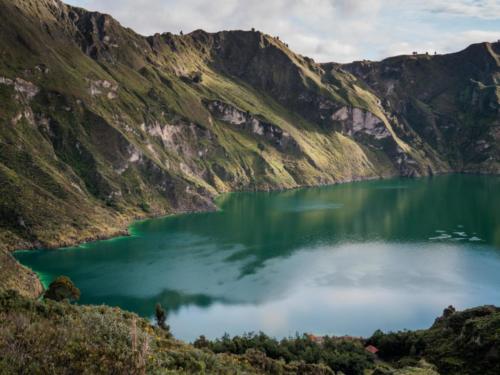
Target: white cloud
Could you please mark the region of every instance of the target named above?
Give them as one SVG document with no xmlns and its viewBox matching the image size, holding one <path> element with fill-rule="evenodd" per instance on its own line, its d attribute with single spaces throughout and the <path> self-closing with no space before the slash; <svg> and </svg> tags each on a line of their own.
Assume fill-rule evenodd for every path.
<svg viewBox="0 0 500 375">
<path fill-rule="evenodd" d="M 362 58 L 380 59 L 396 53 L 410 53 L 414 50 L 436 50 L 441 53 L 462 49 L 471 42 L 500 39 L 500 27 L 492 30 L 491 21 L 500 18 L 500 0 L 406 0 L 267 0 L 263 1 L 231 0 L 66 0 L 72 4 L 109 13 L 125 25 L 144 35 L 168 31 L 176 33 L 182 30 L 186 33 L 200 28 L 210 32 L 222 30 L 255 28 L 272 35 L 278 35 L 295 51 L 319 61 L 347 62 Z M 443 23 L 456 18 L 453 30 L 443 30 Z"/>
<path fill-rule="evenodd" d="M 496 19 L 500 18 L 500 2 L 497 0 L 464 0 L 460 1 L 452 0 L 440 0 L 438 1 L 432 0 L 428 2 L 419 2 L 423 8 L 435 13 L 441 14 L 446 16 L 453 15 L 467 17 L 474 17 L 486 19 Z"/>
</svg>

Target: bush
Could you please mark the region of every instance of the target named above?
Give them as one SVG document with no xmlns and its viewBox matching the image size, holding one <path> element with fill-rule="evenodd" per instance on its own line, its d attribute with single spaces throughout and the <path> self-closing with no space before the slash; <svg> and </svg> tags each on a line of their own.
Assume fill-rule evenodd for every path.
<svg viewBox="0 0 500 375">
<path fill-rule="evenodd" d="M 282 361 L 286 364 L 296 366 L 302 362 L 302 368 L 314 368 L 316 372 L 318 368 L 311 365 L 328 365 L 327 371 L 324 367 L 321 373 L 328 373 L 332 371 L 341 371 L 346 374 L 363 375 L 365 370 L 373 366 L 373 357 L 365 351 L 362 341 L 348 341 L 337 338 L 324 337 L 322 343 L 314 342 L 306 335 L 283 339 L 279 341 L 260 332 L 259 334 L 248 334 L 231 338 L 227 335 L 214 341 L 209 341 L 202 336 L 194 342 L 197 348 L 207 348 L 216 353 L 230 353 L 250 357 L 252 364 L 263 369 L 269 370 L 270 366 L 276 366 L 275 361 Z"/>
<path fill-rule="evenodd" d="M 155 307 L 155 317 L 158 327 L 166 331 L 169 331 L 170 327 L 166 324 L 167 316 L 167 315 L 166 311 L 162 308 L 161 304 L 157 303 Z"/>
<path fill-rule="evenodd" d="M 71 301 L 75 301 L 79 300 L 80 296 L 80 291 L 67 276 L 58 276 L 49 286 L 49 287 L 44 294 L 44 299 L 50 299 L 56 301 L 61 301 L 66 300 Z"/>
</svg>

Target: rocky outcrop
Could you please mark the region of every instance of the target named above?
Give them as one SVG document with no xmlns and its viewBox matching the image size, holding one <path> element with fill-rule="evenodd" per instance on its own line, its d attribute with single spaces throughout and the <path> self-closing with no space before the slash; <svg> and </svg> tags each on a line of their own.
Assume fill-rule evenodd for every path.
<svg viewBox="0 0 500 375">
<path fill-rule="evenodd" d="M 91 96 L 97 96 L 104 95 L 110 100 L 118 98 L 117 90 L 118 92 L 119 85 L 115 83 L 111 82 L 107 80 L 89 80 L 89 92 Z"/>
<path fill-rule="evenodd" d="M 394 129 L 404 139 L 409 139 L 409 144 L 424 143 L 430 146 L 457 171 L 500 172 L 500 146 L 494 135 L 500 125 L 500 104 L 499 89 L 500 77 L 499 42 L 472 45 L 463 51 L 447 55 L 435 55 L 400 56 L 377 62 L 362 61 L 344 65 L 343 68 L 358 77 L 376 95 L 381 98 L 384 111 L 392 115 L 402 125 Z"/>
<path fill-rule="evenodd" d="M 16 99 L 20 101 L 23 100 L 28 102 L 32 99 L 38 94 L 39 88 L 31 82 L 29 82 L 19 77 L 12 79 L 4 77 L 0 77 L 0 84 L 13 87 L 16 93 Z"/>
<path fill-rule="evenodd" d="M 215 101 L 206 101 L 205 103 L 210 112 L 214 115 L 215 118 L 224 122 L 240 127 L 246 131 L 250 132 L 268 142 L 274 147 L 282 151 L 297 152 L 301 152 L 299 145 L 291 135 L 283 130 L 278 126 L 257 117 L 248 112 L 244 112 L 229 104 L 217 100 Z"/>
<path fill-rule="evenodd" d="M 338 110 L 331 116 L 331 121 L 338 122 L 341 124 L 342 130 L 346 135 L 353 136 L 360 134 L 371 136 L 376 140 L 379 140 L 391 137 L 391 134 L 385 125 L 380 119 L 370 112 L 357 108 L 348 107 L 344 106 Z"/>
</svg>

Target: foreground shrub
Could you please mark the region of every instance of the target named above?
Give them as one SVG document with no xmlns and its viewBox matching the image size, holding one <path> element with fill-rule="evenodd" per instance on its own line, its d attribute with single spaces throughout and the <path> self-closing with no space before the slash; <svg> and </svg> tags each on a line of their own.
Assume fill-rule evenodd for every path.
<svg viewBox="0 0 500 375">
<path fill-rule="evenodd" d="M 313 341 L 306 335 L 283 339 L 279 341 L 260 332 L 259 334 L 248 334 L 231 338 L 227 335 L 213 341 L 209 341 L 203 336 L 194 342 L 195 347 L 208 349 L 216 353 L 229 353 L 248 356 L 250 352 L 255 364 L 260 357 L 261 367 L 268 369 L 270 365 L 266 362 L 264 358 L 281 361 L 286 364 L 303 363 L 302 368 L 308 368 L 304 365 L 326 365 L 330 371 L 339 371 L 349 375 L 363 375 L 365 371 L 373 366 L 374 357 L 364 349 L 363 340 L 350 340 L 325 336 L 320 343 Z M 263 353 L 261 355 L 255 353 Z"/>
<path fill-rule="evenodd" d="M 50 299 L 56 301 L 60 301 L 67 300 L 73 302 L 79 300 L 80 296 L 80 291 L 67 276 L 60 276 L 50 283 L 49 287 L 44 294 L 44 299 Z"/>
</svg>

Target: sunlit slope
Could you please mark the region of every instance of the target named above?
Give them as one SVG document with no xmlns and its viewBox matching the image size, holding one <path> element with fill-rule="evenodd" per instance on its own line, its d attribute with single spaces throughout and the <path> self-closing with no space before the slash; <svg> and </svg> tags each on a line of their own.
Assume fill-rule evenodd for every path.
<svg viewBox="0 0 500 375">
<path fill-rule="evenodd" d="M 363 89 L 351 75 L 341 70 L 327 73 L 311 60 L 295 54 L 277 39 L 257 32 L 225 32 L 210 34 L 200 31 L 184 36 L 165 34 L 145 38 L 122 26 L 109 16 L 71 7 L 57 1 L 14 1 L 1 0 L 0 44 L 2 52 L 0 62 L 1 128 L 0 132 L 1 218 L 0 239 L 7 247 L 52 246 L 117 233 L 132 217 L 211 208 L 213 197 L 220 192 L 232 190 L 286 188 L 400 174 L 416 175 L 446 169 L 447 165 L 431 152 L 426 156 L 399 138 L 373 94 Z M 345 109 L 362 124 L 373 123 L 381 129 L 378 135 L 365 134 L 365 140 L 354 137 L 351 130 L 354 121 L 334 114 Z"/>
</svg>

